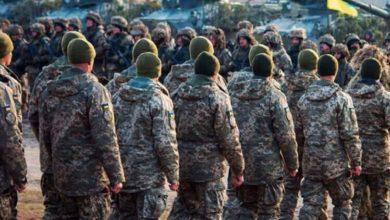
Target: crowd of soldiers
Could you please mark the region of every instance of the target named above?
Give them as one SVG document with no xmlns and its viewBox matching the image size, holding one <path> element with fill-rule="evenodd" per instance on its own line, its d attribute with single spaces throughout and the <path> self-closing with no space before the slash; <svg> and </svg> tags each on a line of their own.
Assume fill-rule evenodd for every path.
<svg viewBox="0 0 390 220">
<path fill-rule="evenodd" d="M 327 197 L 332 198 L 334 219 L 358 219 L 365 217 L 361 205 L 369 200 L 372 209 L 371 218 L 378 219 L 390 219 L 390 96 L 390 33 L 386 35 L 383 45 L 361 40 L 357 34 L 349 34 L 343 43 L 337 43 L 332 35 L 326 34 L 314 42 L 308 39 L 304 29 L 294 29 L 289 33 L 290 45 L 286 50 L 276 25 L 267 26 L 259 43 L 253 36 L 253 25 L 247 21 L 239 22 L 235 45 L 227 46 L 224 30 L 216 27 L 204 26 L 199 37 L 194 29 L 188 27 L 178 30 L 175 39 L 171 35 L 172 31 L 167 23 L 160 23 L 149 33 L 147 25 L 138 20 L 130 22 L 120 16 L 113 16 L 109 25 L 105 27 L 99 14 L 91 12 L 86 15 L 86 32 L 82 33 L 81 21 L 77 19 L 45 19 L 31 25 L 28 42 L 20 25 L 11 24 L 0 35 L 0 219 L 16 219 L 18 194 L 25 190 L 27 169 L 23 148 L 23 115 L 27 111 L 30 125 L 40 145 L 41 185 L 45 209 L 43 219 L 159 219 L 166 210 L 168 194 L 165 185 L 178 192 L 168 219 L 294 219 L 300 193 L 304 203 L 299 213 L 299 219 L 327 219 Z M 369 188 L 370 198 L 364 195 Z"/>
</svg>

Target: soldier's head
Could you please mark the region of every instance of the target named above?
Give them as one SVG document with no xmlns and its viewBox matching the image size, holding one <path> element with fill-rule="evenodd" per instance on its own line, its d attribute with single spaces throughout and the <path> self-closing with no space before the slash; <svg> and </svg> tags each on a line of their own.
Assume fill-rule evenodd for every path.
<svg viewBox="0 0 390 220">
<path fill-rule="evenodd" d="M 80 31 L 82 27 L 82 24 L 80 19 L 78 18 L 73 18 L 69 19 L 68 31 Z"/>
<path fill-rule="evenodd" d="M 274 66 L 272 58 L 268 55 L 264 53 L 263 53 L 256 55 L 253 60 L 252 70 L 255 76 L 265 77 L 269 78 L 272 74 Z"/>
<path fill-rule="evenodd" d="M 197 35 L 196 31 L 192 28 L 190 27 L 186 27 L 184 28 L 179 30 L 176 37 L 176 41 L 177 45 L 181 46 L 181 47 L 185 46 L 189 46 L 190 43 L 192 39 L 196 37 Z"/>
<path fill-rule="evenodd" d="M 338 70 L 338 62 L 336 58 L 329 54 L 324 54 L 326 55 L 323 55 L 319 58 L 317 66 L 318 73 L 321 79 L 329 80 L 330 81 L 334 81 L 336 75 Z"/>
<path fill-rule="evenodd" d="M 240 21 L 237 25 L 237 30 L 245 29 L 248 30 L 249 33 L 252 34 L 253 34 L 253 29 L 254 29 L 253 25 L 250 21 L 246 20 L 242 20 L 244 21 Z"/>
<path fill-rule="evenodd" d="M 302 28 L 295 28 L 297 29 L 292 29 L 289 34 L 290 42 L 291 46 L 300 46 L 303 41 L 304 40 L 305 40 L 307 36 L 306 35 L 306 30 Z"/>
<path fill-rule="evenodd" d="M 156 54 L 149 52 L 145 52 L 147 53 L 143 53 L 137 58 L 136 62 L 137 76 L 147 77 L 152 79 L 157 80 L 161 75 L 162 64 L 161 61 Z"/>
<path fill-rule="evenodd" d="M 198 36 L 191 40 L 189 48 L 190 53 L 190 57 L 193 61 L 194 60 L 198 57 L 200 53 L 205 52 L 205 51 L 211 54 L 214 54 L 214 49 L 212 43 L 206 38 L 202 36 Z"/>
<path fill-rule="evenodd" d="M 209 36 L 213 34 L 217 28 L 214 26 L 208 25 L 204 25 L 206 26 L 203 26 L 201 31 L 201 35 L 206 37 L 209 38 Z"/>
<path fill-rule="evenodd" d="M 382 71 L 382 67 L 380 63 L 377 59 L 373 58 L 369 58 L 365 60 L 364 60 L 362 64 L 360 72 L 361 74 L 362 79 L 366 79 L 379 80 L 381 77 Z"/>
<path fill-rule="evenodd" d="M 45 34 L 45 26 L 43 24 L 39 23 L 35 23 L 31 25 L 30 29 L 31 35 L 33 38 L 37 38 Z"/>
<path fill-rule="evenodd" d="M 126 19 L 124 17 L 120 16 L 113 16 L 111 19 L 111 25 L 113 26 L 112 33 L 113 34 L 119 33 L 125 31 L 127 31 L 128 27 L 128 23 Z"/>
<path fill-rule="evenodd" d="M 253 60 L 255 57 L 256 56 L 260 54 L 265 54 L 271 57 L 272 57 L 272 51 L 266 46 L 262 44 L 259 44 L 252 47 L 251 48 L 248 57 L 249 61 L 251 66 L 253 66 Z"/>
<path fill-rule="evenodd" d="M 156 28 L 160 28 L 164 29 L 167 33 L 170 39 L 171 37 L 172 31 L 170 25 L 166 22 L 159 22 L 156 26 Z"/>
<path fill-rule="evenodd" d="M 169 41 L 169 37 L 167 32 L 166 29 L 160 28 L 161 27 L 156 27 L 156 28 L 152 30 L 152 39 L 154 43 L 158 46 L 164 43 L 168 43 Z"/>
<path fill-rule="evenodd" d="M 263 33 L 264 34 L 266 34 L 268 32 L 278 32 L 278 27 L 276 25 L 272 24 L 271 25 L 267 25 Z"/>
<path fill-rule="evenodd" d="M 239 46 L 243 48 L 250 47 L 248 46 L 253 45 L 255 44 L 255 40 L 252 34 L 246 29 L 242 29 L 240 30 L 239 30 L 236 37 L 236 41 Z"/>
<path fill-rule="evenodd" d="M 148 27 L 142 23 L 140 24 L 131 26 L 130 30 L 130 34 L 133 38 L 135 43 L 136 42 L 143 38 L 150 38 L 149 31 Z"/>
<path fill-rule="evenodd" d="M 319 51 L 321 55 L 326 54 L 330 54 L 331 52 L 332 47 L 334 46 L 336 42 L 335 38 L 331 35 L 329 34 L 325 34 L 319 38 L 319 41 L 320 51 Z"/>
<path fill-rule="evenodd" d="M 345 44 L 337 43 L 332 49 L 332 53 L 336 59 L 340 61 L 340 60 L 345 59 L 349 59 L 350 55 L 350 54 L 346 45 Z"/>
<path fill-rule="evenodd" d="M 133 47 L 132 54 L 133 59 L 133 63 L 135 63 L 139 55 L 140 55 L 143 53 L 149 52 L 154 54 L 157 55 L 158 55 L 158 51 L 157 47 L 154 43 L 154 42 L 148 39 L 144 38 L 138 41 L 137 41 Z"/>
<path fill-rule="evenodd" d="M 298 58 L 299 68 L 302 70 L 312 71 L 317 69 L 317 63 L 319 58 L 316 52 L 310 49 L 305 49 L 300 52 Z"/>
<path fill-rule="evenodd" d="M 283 43 L 282 38 L 278 32 L 267 32 L 267 33 L 263 35 L 263 38 L 262 43 L 267 46 L 273 51 L 283 47 Z"/>
<path fill-rule="evenodd" d="M 99 14 L 95 12 L 91 12 L 93 11 L 89 12 L 86 16 L 86 26 L 87 28 L 91 28 L 95 26 L 103 25 L 103 20 Z"/>
<path fill-rule="evenodd" d="M 65 57 L 66 55 L 67 57 L 67 49 L 70 42 L 74 39 L 86 39 L 84 35 L 82 33 L 75 31 L 68 31 L 70 32 L 66 32 L 62 39 L 61 43 L 62 51 Z"/>
<path fill-rule="evenodd" d="M 223 49 L 226 48 L 226 38 L 225 34 L 223 30 L 219 28 L 216 28 L 208 37 L 208 38 L 215 48 Z"/>
<path fill-rule="evenodd" d="M 7 33 L 11 38 L 14 41 L 21 40 L 23 38 L 24 32 L 23 28 L 19 25 L 14 24 L 12 25 L 8 28 Z"/>
<path fill-rule="evenodd" d="M 205 51 L 201 53 L 200 53 L 196 59 L 195 62 L 195 74 L 198 74 L 207 76 L 215 79 L 217 77 L 220 70 L 220 64 L 218 58 L 216 58 L 213 54 L 206 51 Z"/>
<path fill-rule="evenodd" d="M 8 35 L 4 33 L 0 33 L 0 63 L 3 65 L 8 66 L 11 64 L 12 58 L 12 54 L 14 47 L 11 39 Z"/>
<path fill-rule="evenodd" d="M 361 48 L 362 48 L 361 40 L 357 34 L 351 33 L 347 35 L 345 39 L 345 42 L 348 48 L 348 49 L 352 54 Z"/>
<path fill-rule="evenodd" d="M 82 39 L 76 38 L 78 39 L 73 39 L 69 44 L 67 48 L 67 54 L 69 63 L 73 66 L 80 69 L 85 72 L 87 73 L 91 73 L 93 68 L 94 60 L 96 56 L 96 53 L 94 47 L 91 43 L 84 39 Z"/>
<path fill-rule="evenodd" d="M 67 30 L 68 26 L 68 22 L 69 23 L 67 19 L 59 18 L 55 19 L 54 20 L 54 28 L 57 33 L 63 32 Z"/>
<path fill-rule="evenodd" d="M 374 33 L 370 30 L 369 30 L 365 32 L 364 35 L 364 40 L 368 42 L 372 42 L 370 41 L 374 40 Z"/>
<path fill-rule="evenodd" d="M 317 44 L 310 40 L 306 40 L 304 41 L 303 41 L 300 47 L 300 50 L 308 49 L 312 49 L 314 51 L 318 51 L 318 49 Z"/>
<path fill-rule="evenodd" d="M 44 31 L 43 33 L 47 35 L 49 35 L 53 32 L 54 28 L 53 20 L 51 18 L 45 17 L 46 18 L 42 18 L 38 20 L 38 23 L 42 24 L 44 27 Z"/>
</svg>

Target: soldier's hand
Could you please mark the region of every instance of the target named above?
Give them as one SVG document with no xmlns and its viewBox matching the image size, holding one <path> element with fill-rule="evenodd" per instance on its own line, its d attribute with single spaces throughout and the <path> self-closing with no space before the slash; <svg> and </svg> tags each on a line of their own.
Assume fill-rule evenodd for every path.
<svg viewBox="0 0 390 220">
<path fill-rule="evenodd" d="M 112 192 L 116 194 L 120 192 L 123 187 L 123 184 L 121 183 L 116 183 L 111 189 Z"/>
<path fill-rule="evenodd" d="M 243 184 L 244 180 L 243 176 L 241 175 L 239 176 L 233 176 L 232 181 L 232 185 L 234 188 L 238 188 L 239 187 Z"/>
<path fill-rule="evenodd" d="M 15 185 L 15 190 L 16 188 L 17 192 L 21 193 L 22 192 L 26 189 L 26 185 L 24 184 L 18 184 L 20 185 Z"/>
<path fill-rule="evenodd" d="M 293 170 L 289 171 L 289 175 L 292 177 L 295 177 L 297 175 L 298 171 L 298 169 Z"/>
<path fill-rule="evenodd" d="M 358 166 L 351 168 L 351 174 L 354 176 L 360 176 L 362 169 L 362 167 L 361 166 Z"/>
<path fill-rule="evenodd" d="M 179 187 L 179 184 L 177 183 L 172 183 L 174 184 L 169 184 L 169 187 L 171 191 L 178 191 Z"/>
</svg>

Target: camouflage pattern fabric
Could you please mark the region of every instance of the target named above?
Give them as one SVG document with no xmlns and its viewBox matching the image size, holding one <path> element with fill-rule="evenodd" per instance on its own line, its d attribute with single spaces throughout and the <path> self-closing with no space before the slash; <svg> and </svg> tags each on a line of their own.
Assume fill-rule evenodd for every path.
<svg viewBox="0 0 390 220">
<path fill-rule="evenodd" d="M 136 65 L 133 65 L 128 68 L 124 70 L 120 73 L 115 73 L 113 77 L 114 78 L 110 80 L 106 86 L 106 87 L 112 96 L 118 92 L 122 85 L 128 82 L 128 81 L 136 76 Z"/>
<path fill-rule="evenodd" d="M 233 61 L 230 64 L 229 69 L 232 71 L 239 71 L 247 67 L 250 67 L 250 64 L 248 56 L 251 48 L 251 46 L 249 46 L 245 48 L 241 47 L 238 47 L 233 51 L 231 60 Z"/>
<path fill-rule="evenodd" d="M 106 52 L 109 47 L 109 45 L 105 36 L 104 29 L 104 27 L 100 25 L 89 28 L 88 28 L 84 34 L 84 35 L 90 43 L 94 46 L 96 53 L 96 57 L 94 63 L 94 67 L 93 71 L 96 76 L 100 79 L 101 78 L 108 80 L 109 80 L 107 72 L 105 72 L 105 66 L 104 68 L 105 58 Z"/>
<path fill-rule="evenodd" d="M 227 78 L 228 74 L 230 70 L 229 65 L 232 61 L 232 55 L 228 49 L 226 48 L 221 49 L 219 48 L 214 48 L 214 54 L 218 59 L 220 63 L 220 73 L 223 77 Z"/>
<path fill-rule="evenodd" d="M 2 193 L 4 194 L 0 195 L 0 219 L 13 219 L 12 207 L 11 202 L 11 195 L 8 193 Z"/>
<path fill-rule="evenodd" d="M 12 95 L 14 103 L 16 108 L 18 123 L 19 129 L 22 129 L 22 124 L 21 126 L 22 120 L 22 87 L 19 81 L 12 77 L 11 74 L 12 73 L 10 69 L 2 65 L 0 65 L 0 82 L 1 82 L 7 85 L 12 91 Z"/>
<path fill-rule="evenodd" d="M 54 184 L 61 194 L 68 196 L 80 197 L 84 196 L 88 197 L 101 192 L 110 184 L 114 184 L 124 182 L 124 177 L 116 135 L 113 109 L 109 92 L 98 82 L 96 77 L 91 74 L 84 73 L 79 68 L 70 68 L 65 71 L 58 77 L 54 80 L 48 83 L 47 88 L 40 97 L 39 104 L 39 126 L 40 144 L 50 152 L 52 157 L 52 167 L 54 171 Z"/>
<path fill-rule="evenodd" d="M 54 181 L 53 174 L 49 173 L 43 173 L 41 179 L 41 189 L 43 197 L 43 204 L 45 207 L 44 213 L 42 219 L 45 220 L 56 219 L 60 218 L 59 213 L 61 205 L 61 200 L 60 195 L 54 185 Z"/>
<path fill-rule="evenodd" d="M 166 43 L 165 43 L 158 45 L 158 54 L 160 59 L 162 63 L 162 77 L 161 75 L 160 80 L 162 83 L 164 79 L 171 70 L 172 62 L 172 56 L 173 50 L 170 46 L 168 42 Z"/>
<path fill-rule="evenodd" d="M 26 55 L 28 52 L 28 42 L 24 39 L 19 40 L 13 41 L 14 49 L 12 55 L 12 62 L 10 66 L 10 69 L 17 74 L 18 77 L 21 77 L 24 73 L 25 75 L 26 62 L 25 57 L 26 59 Z"/>
<path fill-rule="evenodd" d="M 202 220 L 200 219 L 209 220 L 222 220 L 222 215 L 225 198 L 226 197 L 225 192 L 226 187 L 223 178 L 222 178 L 211 181 L 205 182 L 193 182 L 181 181 L 179 190 L 178 195 L 174 202 L 172 210 L 168 218 L 170 220 Z"/>
<path fill-rule="evenodd" d="M 293 72 L 293 65 L 290 57 L 287 53 L 284 48 L 280 48 L 282 49 L 272 51 L 273 59 L 275 66 L 282 70 L 286 75 L 292 74 Z"/>
<path fill-rule="evenodd" d="M 226 163 L 227 159 L 234 176 L 243 174 L 244 162 L 239 137 L 238 129 L 227 92 L 218 87 L 217 83 L 206 76 L 202 75 L 193 75 L 190 80 L 180 86 L 176 93 L 172 95 L 175 104 L 175 108 L 177 127 L 177 137 L 179 145 L 180 165 L 180 180 L 191 182 L 206 182 L 221 178 L 224 176 L 227 170 Z"/>
<path fill-rule="evenodd" d="M 346 59 L 341 59 L 343 60 L 339 60 L 339 66 L 335 81 L 340 87 L 345 88 L 348 84 L 351 79 L 355 76 L 355 72 L 352 67 L 347 61 Z"/>
<path fill-rule="evenodd" d="M 142 220 L 147 219 L 159 219 L 166 209 L 167 207 L 168 194 L 163 186 L 155 188 L 151 188 L 147 190 L 141 191 L 135 193 L 131 193 L 121 192 L 119 195 L 119 211 L 120 213 L 119 220 L 138 219 Z"/>
<path fill-rule="evenodd" d="M 51 39 L 50 44 L 51 49 L 53 57 L 59 57 L 63 55 L 62 47 L 61 45 L 62 39 L 65 34 L 66 31 L 61 31 L 63 32 L 56 32 L 53 38 Z"/>
<path fill-rule="evenodd" d="M 133 41 L 131 37 L 131 36 L 124 32 L 120 32 L 112 36 L 108 39 L 108 42 L 110 46 L 110 49 L 106 51 L 106 69 L 109 74 L 109 79 L 112 79 L 114 73 L 116 72 L 120 72 L 124 70 L 129 67 L 132 59 L 132 53 Z"/>
<path fill-rule="evenodd" d="M 169 184 L 178 183 L 179 179 L 179 157 L 177 148 L 175 119 L 173 109 L 173 105 L 168 92 L 160 83 L 145 77 L 136 77 L 123 86 L 113 97 L 113 102 L 115 113 L 117 131 L 121 157 L 125 173 L 126 180 L 122 192 L 130 193 L 134 193 L 153 188 L 164 186 L 167 177 Z M 132 115 L 130 121 L 128 115 Z"/>
<path fill-rule="evenodd" d="M 177 47 L 173 53 L 172 59 L 173 63 L 171 64 L 175 65 L 182 64 L 188 60 L 190 59 L 190 55 L 189 46 L 185 46 L 181 47 Z"/>
</svg>

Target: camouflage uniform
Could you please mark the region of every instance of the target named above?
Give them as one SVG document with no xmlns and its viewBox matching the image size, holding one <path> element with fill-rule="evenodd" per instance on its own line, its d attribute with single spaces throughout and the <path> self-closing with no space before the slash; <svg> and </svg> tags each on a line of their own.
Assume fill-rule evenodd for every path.
<svg viewBox="0 0 390 220">
<path fill-rule="evenodd" d="M 35 79 L 42 70 L 43 66 L 49 65 L 53 58 L 52 53 L 50 47 L 50 39 L 44 35 L 44 26 L 41 24 L 33 24 L 31 28 L 34 31 L 38 33 L 38 37 L 37 35 L 28 46 L 28 54 L 26 60 L 27 64 L 26 71 L 28 74 L 28 82 L 30 86 L 30 91 L 32 90 L 34 83 Z"/>
<path fill-rule="evenodd" d="M 306 38 L 306 30 L 301 28 L 297 28 L 290 31 L 292 32 L 289 33 L 289 37 L 290 39 L 294 38 L 298 38 L 300 40 L 300 44 L 296 45 L 291 45 L 287 53 L 290 56 L 293 66 L 294 73 L 296 69 L 297 71 L 298 63 L 298 56 L 301 49 L 300 50 L 301 45 Z"/>
<path fill-rule="evenodd" d="M 54 184 L 61 197 L 60 214 L 62 218 L 91 219 L 107 219 L 109 210 L 109 192 L 108 185 L 124 182 L 124 176 L 116 136 L 113 109 L 108 91 L 100 84 L 95 76 L 85 73 L 79 69 L 72 67 L 63 72 L 59 77 L 48 83 L 47 88 L 40 97 L 39 104 L 39 136 L 40 144 L 50 152 L 52 166 L 54 177 Z"/>
<path fill-rule="evenodd" d="M 301 188 L 301 193 L 304 204 L 300 211 L 299 219 L 316 219 L 320 216 L 321 208 L 324 198 L 324 192 L 328 191 L 334 205 L 333 214 L 333 219 L 349 219 L 352 209 L 351 204 L 351 200 L 353 196 L 353 183 L 349 176 L 349 166 L 351 162 L 352 167 L 361 166 L 361 143 L 358 134 L 358 128 L 355 111 L 350 96 L 343 92 L 341 88 L 333 82 L 323 80 L 319 80 L 310 85 L 306 92 L 300 99 L 298 103 L 298 112 L 296 122 L 296 129 L 298 134 L 304 134 L 297 143 L 303 143 L 302 167 L 304 179 Z"/>
<path fill-rule="evenodd" d="M 248 43 L 247 47 L 245 48 L 239 46 L 233 51 L 231 60 L 232 60 L 231 64 L 229 65 L 229 69 L 232 71 L 239 71 L 245 68 L 250 66 L 250 61 L 249 63 L 248 55 L 252 45 L 254 44 L 254 39 L 252 35 L 245 29 L 241 29 L 237 34 L 236 41 L 237 45 L 239 42 L 239 38 L 243 38 L 247 39 Z"/>
<path fill-rule="evenodd" d="M 195 74 L 191 79 L 181 86 L 173 96 L 175 104 L 175 108 L 178 136 L 178 140 L 180 160 L 180 188 L 171 213 L 169 219 L 221 219 L 224 202 L 225 192 L 225 187 L 224 180 L 227 169 L 226 164 L 226 159 L 234 175 L 238 176 L 243 174 L 244 166 L 244 161 L 241 148 L 239 141 L 239 135 L 237 125 L 232 110 L 229 97 L 226 90 L 221 89 L 213 80 L 206 76 Z"/>
<path fill-rule="evenodd" d="M 240 201 L 242 202 L 240 214 L 233 219 L 279 219 L 279 206 L 283 197 L 284 187 L 283 179 L 284 173 L 284 165 L 286 164 L 288 170 L 294 170 L 298 169 L 298 155 L 293 122 L 286 98 L 282 92 L 274 86 L 272 80 L 262 77 L 255 76 L 251 79 L 246 81 L 242 81 L 228 88 L 231 95 L 233 109 L 237 119 L 238 127 L 240 131 L 240 140 L 246 164 L 244 175 L 245 183 L 238 189 Z"/>
<path fill-rule="evenodd" d="M 124 70 L 120 73 L 115 73 L 112 80 L 106 85 L 106 87 L 112 96 L 117 92 L 118 92 L 122 85 L 130 80 L 136 76 L 136 65 L 134 64 L 128 68 Z"/>
<path fill-rule="evenodd" d="M 389 219 L 390 203 L 389 199 L 390 193 L 390 145 L 389 138 L 390 116 L 390 93 L 386 91 L 380 83 L 373 80 L 363 79 L 357 83 L 347 91 L 352 97 L 356 110 L 359 126 L 359 133 L 362 141 L 363 155 L 362 162 L 363 166 L 362 175 L 355 178 L 355 195 L 353 199 L 353 206 L 352 219 L 358 219 L 359 211 L 363 197 L 364 189 L 369 185 L 373 212 L 373 219 Z"/>
<path fill-rule="evenodd" d="M 109 47 L 109 45 L 105 36 L 102 18 L 101 19 L 100 15 L 94 12 L 91 12 L 87 14 L 86 18 L 91 20 L 95 22 L 94 26 L 90 28 L 87 28 L 86 32 L 84 34 L 88 41 L 94 46 L 96 53 L 96 57 L 94 63 L 94 67 L 93 71 L 96 76 L 101 80 L 107 80 L 109 79 L 104 67 L 105 59 L 106 52 Z"/>
<path fill-rule="evenodd" d="M 12 71 L 16 73 L 19 78 L 25 73 L 25 69 L 26 65 L 25 56 L 28 50 L 28 43 L 23 37 L 24 33 L 23 28 L 19 25 L 11 25 L 7 31 L 13 42 L 14 47 L 12 61 L 10 68 Z M 13 36 L 16 35 L 20 36 L 20 39 L 15 39 L 11 36 Z"/>
<path fill-rule="evenodd" d="M 60 32 L 56 32 L 52 39 L 51 40 L 50 45 L 52 53 L 52 54 L 54 57 L 58 57 L 62 56 L 62 49 L 61 45 L 62 39 L 64 35 L 67 30 L 68 25 L 68 21 L 65 19 L 60 18 L 54 20 L 54 26 L 60 26 L 64 29 Z"/>
<path fill-rule="evenodd" d="M 173 49 L 170 45 L 169 41 L 170 37 L 165 29 L 161 28 L 155 28 L 152 32 L 152 39 L 158 48 L 158 55 L 162 63 L 162 76 L 160 77 L 160 81 L 163 81 L 168 73 L 170 72 L 172 63 L 171 59 L 173 51 Z"/>
<path fill-rule="evenodd" d="M 50 39 L 52 39 L 54 35 L 54 27 L 53 20 L 51 18 L 45 17 L 43 18 L 38 20 L 38 23 L 42 24 L 44 27 L 44 35 Z"/>
<path fill-rule="evenodd" d="M 326 44 L 330 47 L 331 50 L 334 46 L 335 46 L 336 42 L 335 38 L 331 35 L 330 34 L 326 34 L 322 36 L 318 39 L 319 44 L 325 43 Z M 324 51 L 319 51 L 319 54 L 323 55 L 326 54 Z M 330 53 L 331 53 L 331 51 L 327 52 Z"/>
<path fill-rule="evenodd" d="M 300 49 L 301 51 L 305 49 L 311 49 L 316 52 L 318 51 L 318 47 L 317 44 L 310 40 L 307 40 L 303 41 L 300 47 Z"/>
<path fill-rule="evenodd" d="M 178 183 L 179 179 L 179 159 L 178 155 L 173 107 L 168 91 L 159 83 L 145 77 L 136 77 L 123 86 L 113 98 L 113 103 L 115 111 L 116 125 L 121 156 L 125 173 L 126 181 L 122 190 L 119 195 L 119 207 L 120 219 L 158 219 L 165 210 L 167 203 L 167 192 L 165 192 L 164 186 L 167 177 L 169 184 Z M 134 115 L 130 121 L 128 115 Z"/>
<path fill-rule="evenodd" d="M 357 34 L 351 33 L 349 35 L 348 33 L 345 39 L 345 44 L 346 44 L 348 49 L 351 56 L 352 58 L 354 55 L 362 46 L 361 40 Z M 352 47 L 353 43 L 354 44 L 357 43 L 359 44 L 359 48 Z"/>
<path fill-rule="evenodd" d="M 195 30 L 189 27 L 187 27 L 178 31 L 176 38 L 177 38 L 181 37 L 183 42 L 183 46 L 179 47 L 179 46 L 176 47 L 174 52 L 173 53 L 172 59 L 173 65 L 180 64 L 181 64 L 190 59 L 189 45 L 192 39 L 196 37 L 197 34 Z"/>
<path fill-rule="evenodd" d="M 16 206 L 14 185 L 23 185 L 28 181 L 26 180 L 27 168 L 22 145 L 22 134 L 18 127 L 17 113 L 13 99 L 12 90 L 7 87 L 4 83 L 0 82 L 0 147 L 1 145 L 0 159 L 0 219 L 16 219 L 16 211 L 14 207 Z"/>
<path fill-rule="evenodd" d="M 115 16 L 111 18 L 111 24 L 121 29 L 121 32 L 115 34 L 111 36 L 108 40 L 110 47 L 106 54 L 106 69 L 109 74 L 108 79 L 112 79 L 115 72 L 120 72 L 129 67 L 131 63 L 133 41 L 130 35 L 126 32 L 128 24 L 125 18 L 119 16 Z"/>
<path fill-rule="evenodd" d="M 280 69 L 287 75 L 292 74 L 293 72 L 293 65 L 290 57 L 285 50 L 283 46 L 283 42 L 281 37 L 278 33 L 274 32 L 267 32 L 263 37 L 263 44 L 266 45 L 271 45 L 270 48 L 272 51 L 273 60 L 275 65 L 275 67 Z"/>
<path fill-rule="evenodd" d="M 348 49 L 345 45 L 341 44 L 336 44 L 332 49 L 332 53 L 335 54 L 337 53 L 341 55 L 341 59 L 338 59 L 339 67 L 336 77 L 335 81 L 340 87 L 345 88 L 348 84 L 351 79 L 355 76 L 355 72 L 349 62 L 348 63 L 349 55 Z"/>
<path fill-rule="evenodd" d="M 218 59 L 220 63 L 221 67 L 220 74 L 226 78 L 228 76 L 229 68 L 229 64 L 231 63 L 232 59 L 232 55 L 228 49 L 226 48 L 214 48 L 214 54 Z"/>
<path fill-rule="evenodd" d="M 80 32 L 82 28 L 82 24 L 80 19 L 76 17 L 74 18 L 70 18 L 69 21 L 68 30 L 71 31 L 78 31 Z"/>
</svg>

